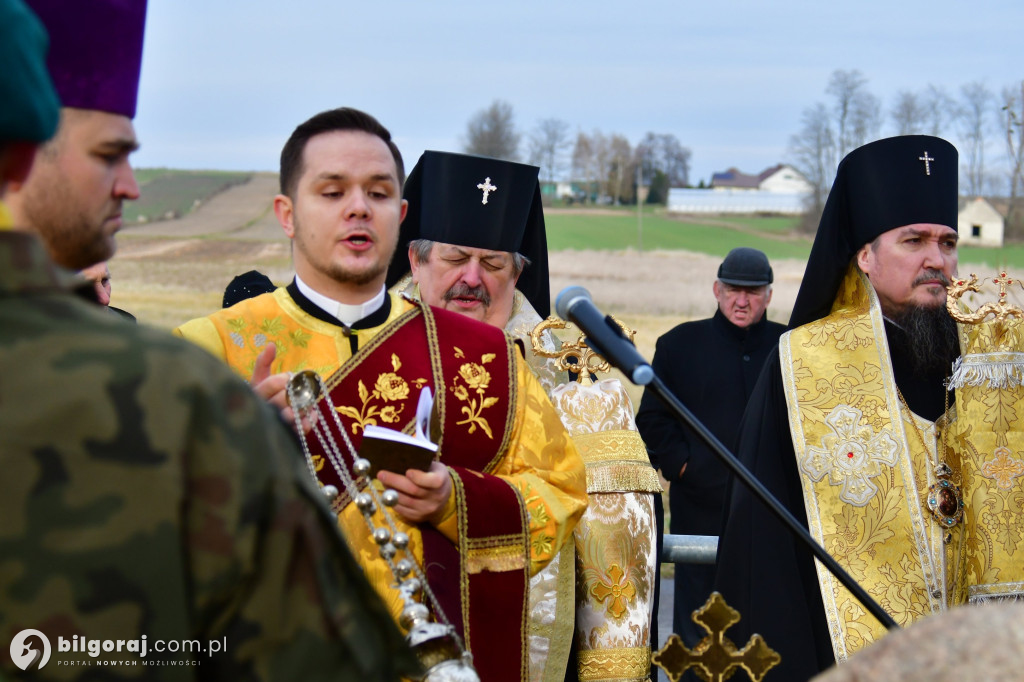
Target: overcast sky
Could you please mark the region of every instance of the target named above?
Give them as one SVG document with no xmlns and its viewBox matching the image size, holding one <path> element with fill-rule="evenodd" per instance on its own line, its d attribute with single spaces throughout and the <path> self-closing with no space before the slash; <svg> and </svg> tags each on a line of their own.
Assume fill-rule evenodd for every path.
<svg viewBox="0 0 1024 682">
<path fill-rule="evenodd" d="M 857 0 L 677 0 L 673 1 L 441 0 L 351 2 L 347 0 L 150 0 L 137 125 L 142 147 L 133 160 L 140 167 L 276 170 L 280 148 L 296 125 L 320 110 L 347 105 L 369 111 L 391 130 L 410 168 L 424 149 L 461 151 L 467 120 L 498 97 L 512 104 L 523 140 L 541 118 L 560 118 L 576 130 L 625 134 L 633 145 L 648 131 L 673 134 L 692 151 L 691 179 L 694 183 L 732 165 L 751 173 L 787 159 L 788 138 L 799 129 L 802 110 L 826 99 L 825 86 L 835 69 L 859 69 L 888 113 L 899 90 L 921 91 L 931 83 L 956 96 L 963 85 L 979 80 L 995 93 L 1024 79 L 1024 3 L 1019 0 Z M 1002 154 L 1000 135 L 993 124 L 989 157 L 994 164 Z"/>
</svg>

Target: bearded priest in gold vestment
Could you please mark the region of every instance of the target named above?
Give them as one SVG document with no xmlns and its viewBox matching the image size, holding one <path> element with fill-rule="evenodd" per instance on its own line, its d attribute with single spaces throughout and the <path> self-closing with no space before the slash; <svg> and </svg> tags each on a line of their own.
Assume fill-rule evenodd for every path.
<svg viewBox="0 0 1024 682">
<path fill-rule="evenodd" d="M 841 163 L 827 201 L 790 322 L 774 357 L 770 357 L 748 404 L 739 439 L 739 458 L 796 517 L 805 521 L 811 533 L 900 625 L 907 625 L 964 600 L 956 579 L 960 560 L 963 503 L 952 491 L 934 503 L 943 484 L 955 490 L 960 465 L 939 443 L 953 399 L 944 385 L 958 352 L 956 325 L 945 310 L 946 288 L 957 269 L 957 152 L 949 142 L 929 136 L 903 136 L 870 143 L 851 152 Z M 734 486 L 725 530 L 721 539 L 716 587 L 743 618 L 729 636 L 740 642 L 756 631 L 782 656 L 778 679 L 806 679 L 884 635 L 885 629 L 801 546 L 796 543 L 768 511 L 739 486 Z"/>
</svg>

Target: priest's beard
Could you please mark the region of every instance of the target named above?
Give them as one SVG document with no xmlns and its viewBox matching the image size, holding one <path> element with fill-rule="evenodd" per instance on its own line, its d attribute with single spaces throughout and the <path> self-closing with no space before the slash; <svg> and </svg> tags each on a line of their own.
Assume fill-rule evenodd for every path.
<svg viewBox="0 0 1024 682">
<path fill-rule="evenodd" d="M 950 373 L 950 364 L 959 353 L 959 346 L 956 323 L 950 316 L 943 304 L 938 306 L 910 306 L 891 318 L 905 333 L 913 351 L 911 355 L 914 372 L 922 375 L 940 370 L 945 374 Z"/>
</svg>

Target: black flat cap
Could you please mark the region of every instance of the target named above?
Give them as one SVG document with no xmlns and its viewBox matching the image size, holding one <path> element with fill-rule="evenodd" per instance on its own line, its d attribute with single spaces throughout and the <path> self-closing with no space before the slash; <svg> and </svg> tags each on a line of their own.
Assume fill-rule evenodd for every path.
<svg viewBox="0 0 1024 682">
<path fill-rule="evenodd" d="M 773 280 L 773 273 L 766 255 L 759 250 L 747 247 L 738 247 L 729 252 L 718 270 L 718 280 L 726 284 L 737 286 L 761 286 L 771 284 Z"/>
</svg>

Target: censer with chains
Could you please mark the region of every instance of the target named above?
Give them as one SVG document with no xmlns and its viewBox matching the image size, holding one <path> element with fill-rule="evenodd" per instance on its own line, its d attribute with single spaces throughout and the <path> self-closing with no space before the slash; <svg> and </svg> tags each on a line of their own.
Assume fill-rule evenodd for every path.
<svg viewBox="0 0 1024 682">
<path fill-rule="evenodd" d="M 472 664 L 472 656 L 465 648 L 453 625 L 449 622 L 429 585 L 423 570 L 408 551 L 409 536 L 397 528 L 392 508 L 397 504 L 400 495 L 390 488 L 379 492 L 369 479 L 371 462 L 359 456 L 348 435 L 321 377 L 313 371 L 305 370 L 293 375 L 287 385 L 288 400 L 293 409 L 296 428 L 311 475 L 317 480 L 316 471 L 308 439 L 315 438 L 346 489 L 340 492 L 334 485 L 325 485 L 320 488 L 330 503 L 341 497 L 352 501 L 360 511 L 382 558 L 390 569 L 403 604 L 399 623 L 409 631 L 406 640 L 426 670 L 423 680 L 427 682 L 480 682 Z M 339 445 L 326 420 L 333 421 L 344 442 L 344 450 Z M 430 609 L 415 598 L 420 594 L 431 604 L 435 618 L 434 622 L 430 618 Z M 380 509 L 385 525 L 375 525 L 374 514 Z M 303 427 L 303 421 L 311 424 L 307 433 Z"/>
</svg>

